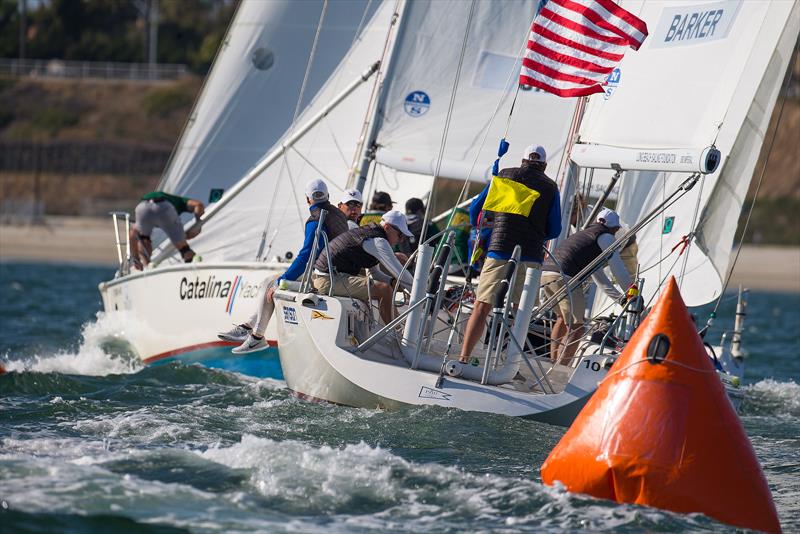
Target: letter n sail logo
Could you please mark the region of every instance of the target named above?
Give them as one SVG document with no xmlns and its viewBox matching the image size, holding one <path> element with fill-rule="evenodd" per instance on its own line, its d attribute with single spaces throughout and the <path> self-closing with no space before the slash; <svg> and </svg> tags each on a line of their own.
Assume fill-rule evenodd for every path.
<svg viewBox="0 0 800 534">
<path fill-rule="evenodd" d="M 413 117 L 419 117 L 427 113 L 430 107 L 430 99 L 426 92 L 420 91 L 415 91 L 406 96 L 404 103 L 404 109 L 407 114 Z"/>
</svg>

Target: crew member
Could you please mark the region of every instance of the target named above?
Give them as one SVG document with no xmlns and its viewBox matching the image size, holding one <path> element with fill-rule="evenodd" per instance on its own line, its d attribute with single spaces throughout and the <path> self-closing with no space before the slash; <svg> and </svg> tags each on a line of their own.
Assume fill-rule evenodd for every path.
<svg viewBox="0 0 800 534">
<path fill-rule="evenodd" d="M 140 270 L 149 263 L 152 252 L 151 234 L 154 227 L 162 229 L 175 247 L 180 252 L 184 262 L 188 263 L 193 261 L 195 254 L 186 241 L 193 238 L 200 233 L 200 225 L 189 232 L 185 232 L 179 215 L 183 213 L 192 213 L 198 221 L 204 212 L 204 205 L 200 201 L 174 195 L 159 191 L 154 191 L 144 195 L 135 208 L 135 223 L 130 231 L 131 259 L 135 268 Z"/>
<path fill-rule="evenodd" d="M 370 294 L 374 300 L 378 300 L 380 316 L 386 325 L 394 318 L 394 306 L 391 300 L 392 292 L 392 279 L 399 279 L 404 289 L 410 289 L 413 282 L 411 275 L 408 271 L 403 271 L 403 266 L 392 248 L 400 242 L 404 236 L 411 237 L 406 218 L 401 212 L 392 210 L 384 213 L 379 224 L 374 223 L 351 230 L 334 239 L 329 246 L 332 264 L 334 268 L 332 274 L 326 254 L 321 256 L 316 260 L 313 282 L 315 288 L 322 294 L 328 294 L 331 283 L 330 278 L 333 274 L 333 294 L 337 296 L 351 297 L 367 302 Z M 368 279 L 364 274 L 364 269 L 370 269 L 374 282 L 368 292 Z M 385 274 L 378 266 L 382 266 L 390 275 Z"/>
<path fill-rule="evenodd" d="M 388 192 L 378 191 L 373 194 L 372 200 L 369 206 L 369 210 L 362 215 L 359 222 L 360 226 L 365 226 L 372 223 L 380 223 L 383 214 L 393 209 L 394 203 Z"/>
<path fill-rule="evenodd" d="M 327 211 L 323 225 L 323 230 L 330 241 L 348 230 L 346 217 L 344 213 L 330 204 L 328 190 L 324 181 L 316 179 L 309 182 L 306 187 L 306 197 L 310 213 L 305 225 L 305 235 L 303 245 L 290 266 L 282 275 L 269 277 L 261 283 L 257 297 L 258 311 L 245 323 L 239 324 L 229 331 L 217 334 L 219 338 L 226 341 L 241 342 L 241 346 L 231 349 L 233 353 L 240 354 L 252 352 L 268 348 L 264 335 L 270 319 L 274 311 L 273 294 L 282 280 L 294 281 L 300 278 L 305 271 L 308 262 L 317 259 L 310 257 L 322 210 Z M 323 244 L 319 242 L 317 255 L 323 250 Z"/>
<path fill-rule="evenodd" d="M 558 236 L 561 230 L 560 200 L 556 184 L 544 172 L 547 166 L 545 149 L 541 146 L 532 145 L 526 148 L 520 167 L 502 169 L 498 174 L 498 185 L 495 189 L 495 194 L 503 188 L 513 192 L 511 205 L 520 197 L 526 201 L 516 206 L 509 205 L 510 199 L 494 198 L 490 194 L 491 182 L 481 194 L 483 201 L 474 208 L 478 211 L 485 209 L 495 212 L 493 229 L 486 259 L 483 266 L 477 290 L 475 306 L 467 324 L 459 361 L 467 362 L 475 345 L 483 334 L 486 319 L 491 309 L 492 296 L 502 277 L 503 268 L 517 244 L 522 248 L 521 261 L 517 268 L 514 294 L 508 296 L 514 303 L 518 303 L 523 288 L 526 268 L 541 268 L 545 241 Z"/>
<path fill-rule="evenodd" d="M 337 207 L 344 213 L 347 219 L 348 229 L 357 228 L 359 219 L 361 217 L 363 205 L 363 197 L 361 192 L 357 189 L 347 189 L 343 192 Z"/>
<path fill-rule="evenodd" d="M 620 228 L 619 214 L 609 209 L 604 209 L 599 212 L 596 221 L 583 230 L 576 232 L 561 243 L 554 253 L 557 263 L 550 259 L 545 262 L 541 282 L 546 297 L 550 298 L 573 277 L 598 257 L 616 240 L 614 235 Z M 556 312 L 557 318 L 551 333 L 551 360 L 565 364 L 570 362 L 577 348 L 577 343 L 584 334 L 584 316 L 586 308 L 585 296 L 581 287 L 576 289 L 560 300 Z M 622 299 L 626 290 L 631 283 L 631 277 L 620 257 L 616 250 L 607 262 L 614 277 L 623 289 L 616 289 L 600 268 L 593 273 L 592 277 L 596 284 L 613 300 L 618 301 Z"/>
<path fill-rule="evenodd" d="M 418 198 L 411 198 L 404 204 L 409 231 L 414 235 L 407 240 L 403 240 L 400 245 L 400 251 L 408 255 L 414 252 L 419 246 L 422 233 L 426 209 L 422 200 Z M 429 221 L 425 235 L 426 240 L 439 232 L 437 225 Z"/>
</svg>

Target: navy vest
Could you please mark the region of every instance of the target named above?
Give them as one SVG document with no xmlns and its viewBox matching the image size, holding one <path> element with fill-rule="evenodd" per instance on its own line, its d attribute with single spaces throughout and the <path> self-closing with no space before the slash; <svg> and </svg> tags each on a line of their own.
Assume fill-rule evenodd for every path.
<svg viewBox="0 0 800 534">
<path fill-rule="evenodd" d="M 328 238 L 329 242 L 338 236 L 348 231 L 347 218 L 338 208 L 336 208 L 327 201 L 316 204 L 317 209 L 311 210 L 311 213 L 306 223 L 319 220 L 321 214 L 321 210 L 326 210 L 327 212 L 323 226 Z M 324 246 L 321 242 L 320 248 Z"/>
<path fill-rule="evenodd" d="M 380 225 L 371 222 L 369 225 L 349 230 L 332 240 L 329 245 L 329 249 L 332 262 L 337 273 L 344 273 L 352 275 L 358 275 L 363 274 L 363 270 L 378 265 L 378 259 L 364 251 L 362 245 L 365 240 L 378 237 L 386 239 L 386 233 Z M 319 271 L 329 273 L 328 258 L 323 249 L 315 264 L 315 268 Z"/>
<path fill-rule="evenodd" d="M 563 270 L 564 274 L 571 277 L 577 274 L 602 253 L 602 249 L 597 243 L 597 239 L 604 234 L 613 234 L 603 223 L 595 222 L 585 229 L 570 236 L 560 244 L 554 253 L 555 257 Z M 543 265 L 543 271 L 559 272 L 559 268 L 552 259 L 548 259 Z"/>
<path fill-rule="evenodd" d="M 521 167 L 502 169 L 498 176 L 508 178 L 540 193 L 540 197 L 535 200 L 528 217 L 516 214 L 511 214 L 499 212 L 494 212 L 494 221 L 491 240 L 487 251 L 510 255 L 518 243 L 522 248 L 522 257 L 535 261 L 541 261 L 543 257 L 543 248 L 548 214 L 557 192 L 557 184 L 536 166 L 529 164 L 525 160 Z"/>
</svg>

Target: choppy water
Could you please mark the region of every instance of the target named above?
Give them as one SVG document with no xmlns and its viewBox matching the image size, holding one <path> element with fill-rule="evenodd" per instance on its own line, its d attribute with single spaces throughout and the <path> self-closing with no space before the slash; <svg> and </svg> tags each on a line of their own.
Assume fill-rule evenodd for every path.
<svg viewBox="0 0 800 534">
<path fill-rule="evenodd" d="M 414 531 L 418 532 L 477 531 L 731 531 L 729 527 L 700 515 L 683 515 L 574 495 L 540 484 L 539 467 L 565 430 L 529 421 L 436 408 L 414 408 L 392 413 L 309 404 L 291 397 L 281 381 L 258 380 L 227 372 L 174 364 L 142 369 L 123 347 L 103 340 L 125 329 L 102 315 L 96 284 L 112 274 L 108 269 L 45 265 L 0 264 L 0 357 L 13 372 L 0 377 L 0 515 L 0 531 L 271 531 Z M 749 357 L 742 419 L 770 484 L 785 532 L 800 531 L 800 295 L 752 293 L 745 342 Z M 734 302 L 726 301 L 717 324 L 730 324 Z"/>
</svg>

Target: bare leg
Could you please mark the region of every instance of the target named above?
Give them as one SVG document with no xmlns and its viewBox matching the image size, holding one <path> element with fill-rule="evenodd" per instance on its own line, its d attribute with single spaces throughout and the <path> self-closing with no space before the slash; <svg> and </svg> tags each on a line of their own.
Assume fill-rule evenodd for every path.
<svg viewBox="0 0 800 534">
<path fill-rule="evenodd" d="M 559 314 L 552 328 L 551 333 L 550 354 L 550 358 L 553 362 L 557 362 L 560 349 L 565 340 L 565 336 L 567 333 L 568 329 L 564 320 Z"/>
<path fill-rule="evenodd" d="M 139 246 L 138 231 L 134 225 L 130 229 L 129 234 L 130 256 L 136 268 L 141 268 L 142 266 L 141 260 L 139 256 Z"/>
<path fill-rule="evenodd" d="M 476 301 L 473 311 L 469 319 L 467 324 L 460 354 L 459 361 L 466 362 L 469 360 L 473 349 L 477 342 L 483 334 L 484 331 L 486 318 L 491 310 L 491 305 L 480 301 Z"/>
<path fill-rule="evenodd" d="M 577 349 L 579 340 L 582 338 L 585 330 L 583 324 L 574 324 L 566 337 L 566 341 L 561 354 L 560 363 L 567 366 L 571 361 Z"/>
<path fill-rule="evenodd" d="M 391 297 L 391 289 L 389 285 L 384 282 L 374 282 L 372 290 L 372 295 L 373 299 L 377 299 L 379 303 L 379 313 L 385 325 L 393 320 L 394 316 L 394 306 Z"/>
</svg>

